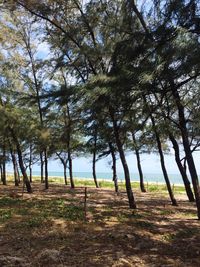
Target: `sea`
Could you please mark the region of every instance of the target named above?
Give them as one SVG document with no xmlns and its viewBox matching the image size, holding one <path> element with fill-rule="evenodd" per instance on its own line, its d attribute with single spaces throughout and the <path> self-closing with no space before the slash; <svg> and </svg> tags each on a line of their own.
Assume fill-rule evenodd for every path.
<svg viewBox="0 0 200 267">
<path fill-rule="evenodd" d="M 159 173 L 144 173 L 144 181 L 146 182 L 161 183 L 165 183 L 165 181 L 163 175 Z M 173 184 L 183 184 L 182 177 L 178 174 L 168 174 L 169 176 L 170 182 Z M 74 172 L 73 174 L 74 178 L 90 179 L 93 177 L 91 172 Z M 102 180 L 112 181 L 112 173 L 106 172 L 97 172 L 97 179 Z M 63 177 L 63 172 L 53 171 L 49 171 L 49 177 L 56 177 L 60 178 Z M 130 174 L 131 178 L 131 181 L 139 181 L 139 175 L 136 173 L 132 173 Z M 124 174 L 122 173 L 117 173 L 119 182 L 124 180 Z M 38 171 L 33 171 L 33 175 L 36 176 L 40 176 L 40 172 Z M 69 178 L 69 173 L 68 176 Z"/>
</svg>

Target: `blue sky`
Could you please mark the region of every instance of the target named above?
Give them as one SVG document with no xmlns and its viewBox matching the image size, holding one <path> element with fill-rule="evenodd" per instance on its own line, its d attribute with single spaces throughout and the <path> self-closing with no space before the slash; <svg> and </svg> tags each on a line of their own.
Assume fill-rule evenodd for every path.
<svg viewBox="0 0 200 267">
<path fill-rule="evenodd" d="M 143 169 L 144 174 L 151 174 L 149 173 L 156 174 L 160 174 L 162 173 L 160 165 L 159 155 L 157 154 L 143 154 L 141 157 L 141 161 Z M 91 172 L 92 168 L 92 159 L 88 157 L 86 158 L 80 158 L 74 159 L 73 164 L 73 168 L 74 172 Z M 165 160 L 167 169 L 169 174 L 179 174 L 173 155 L 165 155 Z M 108 163 L 108 159 L 104 159 L 97 162 L 97 172 L 111 172 L 111 168 Z M 127 160 L 130 170 L 130 172 L 135 173 L 137 172 L 137 167 L 136 158 L 134 154 L 131 154 L 127 155 Z M 60 161 L 51 160 L 49 163 L 49 171 L 62 171 L 62 165 L 58 162 Z M 199 153 L 194 153 L 194 157 L 198 173 L 200 174 L 200 164 L 198 163 L 199 159 Z M 118 172 L 123 172 L 123 169 L 120 160 L 120 158 L 117 163 L 117 168 Z M 33 170 L 38 170 L 39 172 L 40 167 L 35 165 Z"/>
</svg>

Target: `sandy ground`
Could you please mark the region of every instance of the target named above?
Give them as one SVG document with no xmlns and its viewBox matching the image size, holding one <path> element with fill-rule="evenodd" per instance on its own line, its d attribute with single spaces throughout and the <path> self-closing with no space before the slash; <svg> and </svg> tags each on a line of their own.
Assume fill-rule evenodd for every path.
<svg viewBox="0 0 200 267">
<path fill-rule="evenodd" d="M 63 185 L 51 185 L 48 191 L 44 190 L 43 185 L 33 183 L 34 193 L 21 195 L 21 188 L 15 188 L 11 185 L 7 186 L 0 186 L 0 266 L 4 267 L 17 266 L 53 266 L 57 267 L 66 266 L 111 266 L 115 267 L 130 266 L 145 266 L 158 267 L 177 266 L 200 267 L 200 223 L 196 218 L 195 203 L 189 203 L 184 195 L 176 196 L 179 203 L 178 207 L 171 206 L 167 196 L 152 192 L 143 194 L 136 190 L 135 195 L 137 202 L 138 209 L 134 211 L 129 210 L 125 191 L 117 195 L 110 189 L 98 189 L 89 187 L 87 197 L 87 213 L 85 219 L 84 208 L 84 188 L 80 187 L 73 190 Z"/>
</svg>

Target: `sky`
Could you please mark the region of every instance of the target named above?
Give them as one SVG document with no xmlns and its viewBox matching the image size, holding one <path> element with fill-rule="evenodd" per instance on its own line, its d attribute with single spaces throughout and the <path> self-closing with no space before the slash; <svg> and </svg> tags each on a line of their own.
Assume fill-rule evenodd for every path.
<svg viewBox="0 0 200 267">
<path fill-rule="evenodd" d="M 162 172 L 160 164 L 159 156 L 160 155 L 156 154 L 151 153 L 153 154 L 142 154 L 141 157 L 141 162 L 144 174 L 162 174 Z M 92 158 L 86 157 L 88 158 L 77 158 L 73 160 L 73 171 L 76 172 L 91 172 L 92 170 Z M 168 171 L 169 174 L 179 174 L 179 171 L 177 167 L 174 159 L 174 155 L 165 155 L 165 159 L 166 167 Z M 112 172 L 111 167 L 108 162 L 110 158 L 102 160 L 101 160 L 97 162 L 96 168 L 97 172 Z M 127 160 L 129 168 L 131 173 L 136 173 L 138 172 L 136 158 L 134 154 L 130 154 L 128 155 L 127 156 Z M 50 160 L 49 163 L 49 172 L 54 171 L 58 172 L 62 172 L 63 171 L 62 166 L 59 162 L 60 161 Z M 198 173 L 200 174 L 200 166 L 199 162 L 200 157 L 199 153 L 194 153 L 194 158 L 196 165 Z M 121 164 L 120 159 L 118 159 L 117 164 L 117 170 L 119 173 L 123 173 L 123 168 Z M 34 168 L 35 172 L 40 170 L 40 166 L 35 164 Z"/>
</svg>

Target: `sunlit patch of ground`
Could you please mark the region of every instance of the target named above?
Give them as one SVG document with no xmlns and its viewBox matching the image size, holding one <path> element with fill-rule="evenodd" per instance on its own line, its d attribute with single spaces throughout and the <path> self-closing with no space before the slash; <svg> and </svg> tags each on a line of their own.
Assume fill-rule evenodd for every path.
<svg viewBox="0 0 200 267">
<path fill-rule="evenodd" d="M 44 190 L 43 186 L 38 183 L 33 183 L 34 194 L 22 194 L 22 188 L 15 188 L 11 185 L 7 186 L 0 186 L 0 266 L 60 266 L 111 266 L 115 267 L 130 266 L 156 266 L 185 266 L 200 267 L 200 222 L 196 220 L 195 203 L 189 203 L 183 194 L 177 196 L 179 203 L 178 207 L 171 206 L 167 194 L 153 191 L 143 194 L 136 190 L 135 195 L 137 201 L 138 209 L 134 211 L 128 209 L 126 194 L 123 190 L 118 196 L 109 188 L 96 189 L 92 187 L 88 187 L 87 212 L 85 219 L 84 204 L 84 187 L 80 187 L 73 190 L 66 186 L 53 184 L 48 191 Z"/>
</svg>

